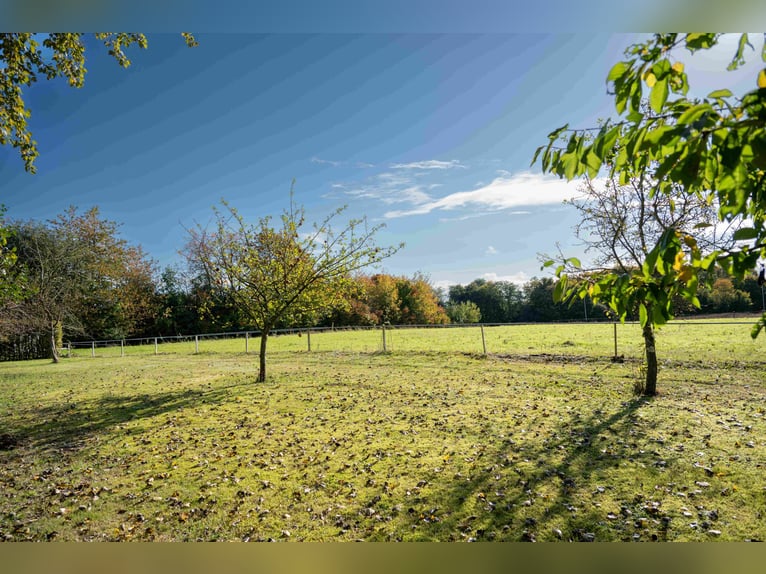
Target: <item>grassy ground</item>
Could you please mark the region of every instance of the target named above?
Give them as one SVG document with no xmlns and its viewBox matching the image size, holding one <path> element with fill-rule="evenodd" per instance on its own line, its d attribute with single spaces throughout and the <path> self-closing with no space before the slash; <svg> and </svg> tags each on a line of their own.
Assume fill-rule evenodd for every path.
<svg viewBox="0 0 766 574">
<path fill-rule="evenodd" d="M 126 355 L 92 359 L 83 351 L 55 366 L 45 361 L 0 364 L 0 539 L 11 540 L 642 540 L 766 540 L 764 469 L 766 454 L 764 340 L 750 341 L 746 324 L 670 325 L 659 334 L 660 396 L 650 400 L 632 396 L 633 381 L 640 376 L 640 343 L 636 325 L 618 326 L 618 351 L 627 360 L 613 364 L 612 325 L 501 327 L 484 329 L 489 356 L 483 357 L 480 329 L 393 330 L 382 353 L 381 332 L 314 333 L 309 354 L 305 335 L 277 337 L 270 342 L 269 382 L 255 385 L 256 358 L 244 354 L 244 340 L 202 342 L 196 355 L 193 342 L 143 348 L 128 348 Z"/>
</svg>

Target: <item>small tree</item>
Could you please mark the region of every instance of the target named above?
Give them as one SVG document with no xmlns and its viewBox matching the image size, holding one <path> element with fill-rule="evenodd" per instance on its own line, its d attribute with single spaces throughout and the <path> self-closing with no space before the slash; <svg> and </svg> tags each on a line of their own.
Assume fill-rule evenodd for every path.
<svg viewBox="0 0 766 574">
<path fill-rule="evenodd" d="M 663 194 L 653 194 L 654 185 L 651 180 L 635 178 L 622 185 L 613 177 L 598 182 L 586 177 L 580 189 L 580 195 L 569 202 L 580 213 L 581 221 L 575 228 L 576 237 L 586 246 L 586 253 L 594 255 L 590 268 L 583 268 L 578 260 L 561 257 L 547 260 L 545 266 L 559 264 L 557 271 L 559 281 L 554 292 L 554 298 L 572 301 L 589 297 L 594 301 L 606 303 L 622 320 L 629 314 L 639 315 L 645 347 L 646 373 L 643 394 L 656 395 L 657 375 L 656 328 L 672 317 L 674 297 L 679 294 L 687 296 L 698 309 L 696 276 L 687 273 L 685 261 L 688 253 L 710 252 L 728 242 L 730 235 L 715 227 L 716 211 L 707 201 L 696 195 L 683 193 L 678 187 Z M 676 245 L 672 260 L 659 260 L 653 248 L 662 241 Z M 658 272 L 658 264 L 675 272 Z"/>
<path fill-rule="evenodd" d="M 460 324 L 473 323 L 478 323 L 481 319 L 481 312 L 478 306 L 473 301 L 465 301 L 458 303 L 449 303 L 446 310 L 449 318 L 451 322 Z"/>
<path fill-rule="evenodd" d="M 381 248 L 374 245 L 374 236 L 381 226 L 368 228 L 365 220 L 352 220 L 336 233 L 330 224 L 345 208 L 338 209 L 307 233 L 302 231 L 305 223 L 305 210 L 294 205 L 291 192 L 290 208 L 281 215 L 281 226 L 275 227 L 269 217 L 261 218 L 257 224 L 248 224 L 236 209 L 223 202 L 225 212 L 215 210 L 216 222 L 213 232 L 200 227 L 191 230 L 187 253 L 205 268 L 214 282 L 230 292 L 241 314 L 261 331 L 258 382 L 266 380 L 266 353 L 268 337 L 272 330 L 280 326 L 299 325 L 314 321 L 353 287 L 351 273 L 389 257 L 402 246 Z"/>
</svg>

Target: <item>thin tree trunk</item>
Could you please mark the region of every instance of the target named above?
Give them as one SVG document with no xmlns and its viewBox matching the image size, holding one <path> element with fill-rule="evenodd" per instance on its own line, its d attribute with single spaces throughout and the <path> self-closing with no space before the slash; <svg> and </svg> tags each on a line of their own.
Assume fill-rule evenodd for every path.
<svg viewBox="0 0 766 574">
<path fill-rule="evenodd" d="M 56 343 L 57 349 L 63 349 L 63 326 L 61 320 L 56 320 L 55 325 Z"/>
<path fill-rule="evenodd" d="M 265 382 L 266 376 L 266 352 L 268 336 L 269 332 L 265 329 L 261 331 L 260 347 L 259 368 L 258 382 Z"/>
<path fill-rule="evenodd" d="M 57 344 L 57 330 L 56 325 L 57 325 L 54 321 L 51 325 L 50 339 L 51 347 L 51 357 L 53 363 L 59 363 L 59 358 Z"/>
<path fill-rule="evenodd" d="M 643 394 L 647 396 L 652 396 L 656 395 L 657 375 L 657 359 L 655 341 L 655 335 L 653 326 L 649 321 L 643 328 L 643 334 L 645 346 L 646 360 L 646 379 Z"/>
</svg>

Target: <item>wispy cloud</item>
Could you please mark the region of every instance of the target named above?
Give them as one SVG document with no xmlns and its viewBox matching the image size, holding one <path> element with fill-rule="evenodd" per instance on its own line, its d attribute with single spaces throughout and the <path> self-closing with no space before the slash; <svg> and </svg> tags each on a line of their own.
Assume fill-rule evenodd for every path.
<svg viewBox="0 0 766 574">
<path fill-rule="evenodd" d="M 335 167 L 342 166 L 343 162 L 324 159 L 314 156 L 310 158 L 310 162 L 316 164 L 325 165 L 329 165 Z"/>
<path fill-rule="evenodd" d="M 496 255 L 500 252 L 494 247 L 495 246 L 489 245 L 485 251 L 485 255 Z"/>
<path fill-rule="evenodd" d="M 322 165 L 328 165 L 334 167 L 350 166 L 356 168 L 370 168 L 375 167 L 375 164 L 370 163 L 366 162 L 354 161 L 355 162 L 347 161 L 338 161 L 325 159 L 314 156 L 308 160 L 312 163 Z"/>
<path fill-rule="evenodd" d="M 576 183 L 572 183 L 553 177 L 524 172 L 516 175 L 498 177 L 488 184 L 473 190 L 453 193 L 441 198 L 420 203 L 411 209 L 389 211 L 383 215 L 387 218 L 393 218 L 427 214 L 437 210 L 454 210 L 460 208 L 476 208 L 493 211 L 499 211 L 521 207 L 559 204 L 577 194 Z"/>
<path fill-rule="evenodd" d="M 425 184 L 416 182 L 413 178 L 405 174 L 390 171 L 381 173 L 367 179 L 361 183 L 348 184 L 344 183 L 334 183 L 331 187 L 335 190 L 339 190 L 347 196 L 363 199 L 375 199 L 387 205 L 400 204 L 408 204 L 416 206 L 434 200 L 428 191 L 437 188 L 439 184 Z"/>
<path fill-rule="evenodd" d="M 440 170 L 458 168 L 465 168 L 467 167 L 457 160 L 441 161 L 443 160 L 427 160 L 423 161 L 406 163 L 397 163 L 390 166 L 392 169 L 413 170 L 432 170 L 436 169 Z"/>
</svg>

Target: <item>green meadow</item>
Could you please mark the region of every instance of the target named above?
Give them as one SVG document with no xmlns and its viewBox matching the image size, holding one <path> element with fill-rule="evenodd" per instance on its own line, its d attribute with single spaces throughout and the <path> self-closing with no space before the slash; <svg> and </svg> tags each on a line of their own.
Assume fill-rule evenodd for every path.
<svg viewBox="0 0 766 574">
<path fill-rule="evenodd" d="M 658 332 L 659 396 L 650 399 L 634 396 L 633 383 L 642 376 L 640 328 L 634 324 L 616 326 L 618 362 L 613 360 L 615 327 L 610 324 L 535 325 L 492 327 L 469 328 L 386 329 L 386 352 L 381 330 L 312 333 L 310 353 L 306 333 L 270 338 L 267 383 L 255 384 L 258 338 L 233 338 L 166 343 L 119 347 L 77 348 L 57 366 L 47 361 L 0 363 L 0 539 L 11 541 L 217 541 L 693 541 L 766 539 L 764 468 L 766 461 L 766 341 L 749 338 L 751 321 L 675 322 Z"/>
</svg>

